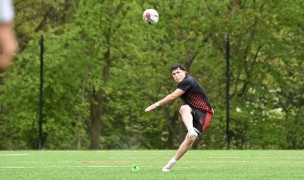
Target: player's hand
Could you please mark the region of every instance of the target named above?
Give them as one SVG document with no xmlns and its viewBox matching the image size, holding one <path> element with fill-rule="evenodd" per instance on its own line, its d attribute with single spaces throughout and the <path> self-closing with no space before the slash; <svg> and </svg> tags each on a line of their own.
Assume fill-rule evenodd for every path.
<svg viewBox="0 0 304 180">
<path fill-rule="evenodd" d="M 146 112 L 153 110 L 157 107 L 155 104 L 153 104 L 151 105 L 145 109 L 145 113 Z"/>
</svg>

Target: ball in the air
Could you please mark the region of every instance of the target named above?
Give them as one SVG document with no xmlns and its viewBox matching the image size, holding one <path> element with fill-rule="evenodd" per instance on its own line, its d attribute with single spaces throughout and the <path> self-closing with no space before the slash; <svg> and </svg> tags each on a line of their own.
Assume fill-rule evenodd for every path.
<svg viewBox="0 0 304 180">
<path fill-rule="evenodd" d="M 157 11 L 154 9 L 146 9 L 143 14 L 143 19 L 146 23 L 151 24 L 155 24 L 157 23 L 159 19 L 159 15 Z"/>
</svg>

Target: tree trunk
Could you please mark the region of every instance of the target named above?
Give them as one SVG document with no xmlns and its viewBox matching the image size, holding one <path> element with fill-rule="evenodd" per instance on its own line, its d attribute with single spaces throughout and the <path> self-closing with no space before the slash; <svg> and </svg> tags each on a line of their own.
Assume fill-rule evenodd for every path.
<svg viewBox="0 0 304 180">
<path fill-rule="evenodd" d="M 99 140 L 101 131 L 101 124 L 103 109 L 104 99 L 101 90 L 100 90 L 95 94 L 93 90 L 92 99 L 90 110 L 89 125 L 90 147 L 90 149 L 98 149 L 100 148 L 100 144 Z"/>
<path fill-rule="evenodd" d="M 177 137 L 176 133 L 177 135 L 177 124 L 176 122 L 178 121 L 179 113 L 178 111 L 175 111 L 172 117 L 168 116 L 169 118 L 168 124 L 169 130 L 168 138 L 167 143 L 167 145 L 166 145 L 168 149 L 173 149 L 175 148 L 175 144 L 174 144 L 176 136 Z"/>
</svg>

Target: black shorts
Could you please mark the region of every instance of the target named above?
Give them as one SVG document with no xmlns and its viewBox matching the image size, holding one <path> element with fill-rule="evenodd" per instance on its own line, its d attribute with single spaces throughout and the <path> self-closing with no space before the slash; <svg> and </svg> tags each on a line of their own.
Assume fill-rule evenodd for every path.
<svg viewBox="0 0 304 180">
<path fill-rule="evenodd" d="M 200 110 L 192 108 L 193 123 L 193 127 L 197 129 L 199 132 L 197 133 L 200 133 L 204 131 L 205 131 L 209 124 L 212 118 L 212 113 L 207 112 Z"/>
</svg>

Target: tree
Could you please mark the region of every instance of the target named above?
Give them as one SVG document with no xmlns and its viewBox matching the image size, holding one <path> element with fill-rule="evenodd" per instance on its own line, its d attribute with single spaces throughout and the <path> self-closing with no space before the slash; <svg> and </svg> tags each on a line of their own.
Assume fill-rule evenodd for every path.
<svg viewBox="0 0 304 180">
<path fill-rule="evenodd" d="M 115 149 L 138 148 L 153 149 L 176 148 L 182 140 L 186 132 L 178 113 L 180 102 L 176 100 L 152 113 L 144 113 L 144 107 L 158 100 L 174 90 L 176 85 L 172 79 L 169 70 L 172 65 L 178 63 L 184 64 L 188 70 L 203 86 L 207 92 L 215 112 L 214 117 L 210 125 L 193 148 L 214 149 L 225 148 L 225 36 L 228 31 L 231 35 L 231 125 L 232 149 L 266 149 L 270 148 L 297 149 L 303 148 L 303 95 L 302 60 L 303 54 L 302 1 L 270 1 L 202 1 L 195 0 L 181 1 L 130 1 L 116 0 L 112 1 L 82 0 L 69 1 L 59 0 L 48 2 L 37 0 L 16 0 L 16 30 L 20 46 L 20 50 L 11 69 L 1 75 L 0 96 L 0 126 L 1 142 L 0 149 L 33 149 L 37 147 L 38 137 L 39 83 L 39 38 L 42 33 L 45 38 L 45 49 L 44 120 L 43 129 L 45 140 L 44 149 Z M 152 26 L 142 22 L 142 12 L 148 8 L 155 8 L 160 16 L 159 22 Z"/>
</svg>

